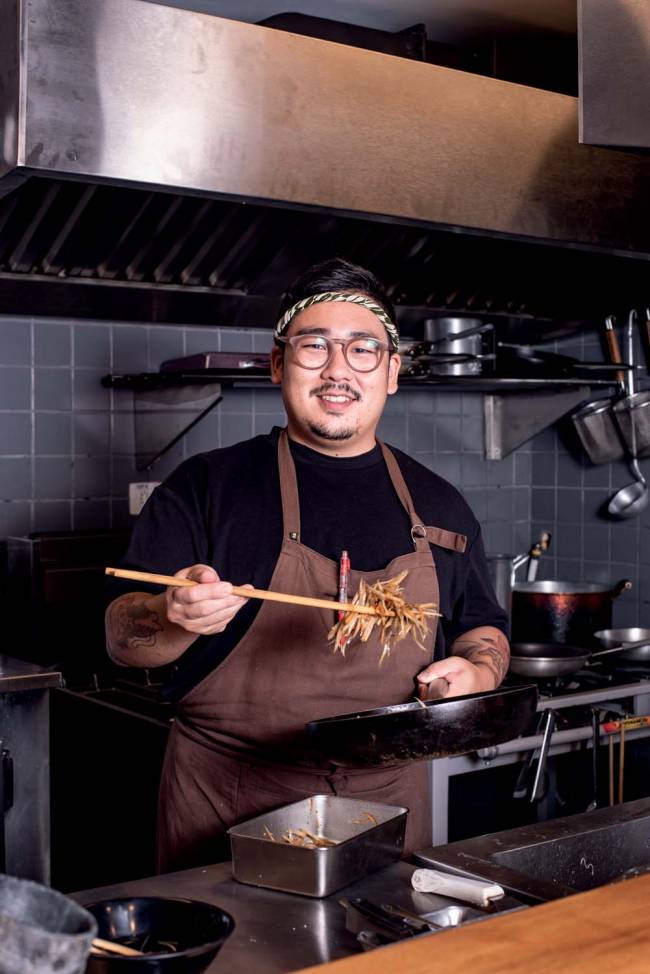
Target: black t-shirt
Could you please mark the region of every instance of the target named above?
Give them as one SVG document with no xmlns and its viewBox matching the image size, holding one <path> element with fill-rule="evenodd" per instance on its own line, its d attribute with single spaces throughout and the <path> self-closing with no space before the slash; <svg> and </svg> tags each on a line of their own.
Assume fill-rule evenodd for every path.
<svg viewBox="0 0 650 974">
<path fill-rule="evenodd" d="M 269 434 L 189 458 L 153 493 L 136 522 L 122 567 L 168 574 L 197 563 L 211 564 L 222 578 L 238 585 L 249 583 L 258 588 L 268 588 L 281 547 L 283 526 L 277 452 L 279 428 Z M 366 572 L 384 568 L 393 558 L 413 551 L 409 518 L 393 488 L 379 445 L 369 452 L 352 458 L 334 458 L 290 441 L 296 469 L 301 515 L 301 543 L 338 563 L 342 550 L 348 551 L 352 568 Z M 466 502 L 454 487 L 400 451 L 392 447 L 413 499 L 415 509 L 422 523 L 467 535 L 467 549 L 462 553 L 431 545 L 438 574 L 441 612 L 436 643 L 436 658 L 443 658 L 447 648 L 461 633 L 488 624 L 506 632 L 507 617 L 496 601 L 489 577 L 479 525 Z M 262 603 L 251 598 L 220 635 L 200 637 L 166 673 L 165 695 L 178 700 L 225 658 L 249 628 Z M 159 587 L 112 578 L 106 582 L 108 602 L 130 590 L 161 592 Z"/>
</svg>

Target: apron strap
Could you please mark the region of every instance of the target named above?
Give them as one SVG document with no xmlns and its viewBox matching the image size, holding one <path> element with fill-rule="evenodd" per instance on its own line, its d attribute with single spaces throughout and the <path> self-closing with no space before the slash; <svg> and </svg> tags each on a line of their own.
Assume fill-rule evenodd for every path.
<svg viewBox="0 0 650 974">
<path fill-rule="evenodd" d="M 429 551 L 429 542 L 453 551 L 464 552 L 466 548 L 467 536 L 437 527 L 425 526 L 415 511 L 411 495 L 395 457 L 391 450 L 382 442 L 380 444 L 392 482 L 400 500 L 407 511 L 411 521 L 411 535 L 416 551 Z"/>
<path fill-rule="evenodd" d="M 381 441 L 380 444 L 390 477 L 399 499 L 408 513 L 411 523 L 411 537 L 416 551 L 429 552 L 429 544 L 426 533 L 426 529 L 415 511 L 411 495 L 395 457 L 391 450 Z"/>
<path fill-rule="evenodd" d="M 295 465 L 290 451 L 287 431 L 286 428 L 281 431 L 278 443 L 278 460 L 283 516 L 283 541 L 289 539 L 295 541 L 300 541 L 300 508 Z"/>
</svg>

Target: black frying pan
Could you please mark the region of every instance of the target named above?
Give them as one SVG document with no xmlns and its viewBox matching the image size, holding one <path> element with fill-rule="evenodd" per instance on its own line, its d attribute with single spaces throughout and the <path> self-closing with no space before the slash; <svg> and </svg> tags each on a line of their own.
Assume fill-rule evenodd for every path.
<svg viewBox="0 0 650 974">
<path fill-rule="evenodd" d="M 406 761 L 431 759 L 466 753 L 508 741 L 523 732 L 535 713 L 537 704 L 537 687 L 530 685 L 450 698 L 443 698 L 422 703 L 414 702 L 316 720 L 307 724 L 307 729 L 316 747 L 332 762 L 347 767 L 363 768 Z"/>
</svg>

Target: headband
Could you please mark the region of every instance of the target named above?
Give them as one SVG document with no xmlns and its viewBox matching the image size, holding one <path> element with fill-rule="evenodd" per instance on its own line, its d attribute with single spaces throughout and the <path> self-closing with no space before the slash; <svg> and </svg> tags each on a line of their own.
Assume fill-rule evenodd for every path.
<svg viewBox="0 0 650 974">
<path fill-rule="evenodd" d="M 386 329 L 391 344 L 394 350 L 398 350 L 399 342 L 399 334 L 395 324 L 382 306 L 373 301 L 365 295 L 360 293 L 338 292 L 324 292 L 301 299 L 290 307 L 277 322 L 274 334 L 278 338 L 285 333 L 291 321 L 298 313 L 315 304 L 326 302 L 347 302 L 363 306 L 372 312 L 376 316 Z"/>
</svg>

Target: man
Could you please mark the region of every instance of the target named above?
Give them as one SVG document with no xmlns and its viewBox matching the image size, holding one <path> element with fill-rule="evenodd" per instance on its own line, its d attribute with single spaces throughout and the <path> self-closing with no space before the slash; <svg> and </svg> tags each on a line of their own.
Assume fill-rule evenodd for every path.
<svg viewBox="0 0 650 974">
<path fill-rule="evenodd" d="M 417 763 L 346 772 L 311 751 L 303 729 L 308 720 L 402 702 L 441 677 L 454 695 L 494 689 L 509 666 L 504 616 L 490 586 L 478 523 L 456 489 L 400 452 L 377 443 L 374 435 L 388 395 L 396 393 L 400 361 L 393 309 L 379 282 L 368 272 L 336 258 L 303 273 L 282 300 L 272 356 L 272 379 L 281 385 L 288 429 L 189 459 L 155 491 L 136 523 L 125 566 L 196 580 L 196 586 L 130 590 L 114 581 L 106 619 L 109 655 L 119 664 L 151 667 L 175 663 L 169 691 L 180 703 L 164 762 L 159 805 L 159 868 L 181 868 L 218 859 L 227 827 L 270 809 L 318 793 L 354 796 L 409 806 L 406 851 L 431 843 L 426 765 Z M 398 644 L 380 669 L 378 638 L 349 647 L 345 656 L 334 654 L 326 637 L 335 615 L 330 611 L 233 596 L 232 584 L 336 599 L 339 555 L 349 552 L 351 596 L 362 578 L 370 582 L 408 572 L 404 584 L 407 601 L 438 603 L 443 618 L 431 627 L 422 648 L 408 638 Z"/>
</svg>

